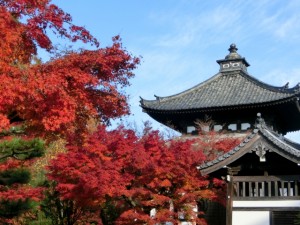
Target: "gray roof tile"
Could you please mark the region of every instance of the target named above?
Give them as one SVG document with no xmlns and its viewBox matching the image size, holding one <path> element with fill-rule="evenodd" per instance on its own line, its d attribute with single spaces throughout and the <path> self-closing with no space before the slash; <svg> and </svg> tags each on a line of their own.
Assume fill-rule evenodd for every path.
<svg viewBox="0 0 300 225">
<path fill-rule="evenodd" d="M 299 97 L 300 93 L 299 85 L 293 88 L 277 87 L 272 86 L 259 81 L 242 70 L 236 70 L 238 71 L 220 72 L 208 80 L 192 88 L 175 95 L 164 97 L 159 97 L 155 100 L 141 100 L 141 105 L 144 109 L 164 111 L 183 110 L 201 109 L 247 105 L 262 104 L 275 102 L 285 100 L 295 96 Z"/>
</svg>

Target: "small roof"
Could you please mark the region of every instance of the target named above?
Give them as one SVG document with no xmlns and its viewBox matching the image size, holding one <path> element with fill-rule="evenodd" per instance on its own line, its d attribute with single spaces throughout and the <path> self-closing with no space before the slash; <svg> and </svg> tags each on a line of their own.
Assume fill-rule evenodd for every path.
<svg viewBox="0 0 300 225">
<path fill-rule="evenodd" d="M 300 86 L 299 84 L 292 88 L 288 88 L 288 85 L 277 87 L 264 83 L 256 79 L 247 73 L 248 62 L 238 54 L 236 46 L 232 44 L 229 49 L 230 53 L 222 60 L 217 61 L 220 65 L 220 71 L 211 78 L 187 90 L 177 94 L 165 97 L 158 97 L 157 95 L 155 100 L 146 100 L 141 98 L 141 107 L 147 112 L 169 113 L 173 111 L 196 111 L 217 110 L 221 107 L 246 106 L 252 106 L 266 104 L 270 105 L 293 100 L 294 102 L 296 97 L 299 103 L 300 91 Z"/>
<path fill-rule="evenodd" d="M 258 117 L 256 127 L 240 144 L 228 152 L 222 155 L 211 161 L 205 163 L 199 166 L 198 168 L 203 175 L 209 174 L 228 165 L 244 155 L 249 152 L 256 151 L 259 156 L 259 151 L 271 151 L 275 152 L 285 158 L 296 163 L 300 163 L 300 144 L 293 142 L 273 131 L 266 125 L 264 121 L 258 113 Z M 268 145 L 269 142 L 272 146 Z"/>
</svg>

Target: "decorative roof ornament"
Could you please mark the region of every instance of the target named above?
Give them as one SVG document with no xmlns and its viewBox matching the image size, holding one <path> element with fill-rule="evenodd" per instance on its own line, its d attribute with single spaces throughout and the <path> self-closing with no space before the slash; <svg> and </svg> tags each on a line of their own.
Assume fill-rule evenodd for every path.
<svg viewBox="0 0 300 225">
<path fill-rule="evenodd" d="M 257 117 L 255 125 L 256 128 L 265 128 L 266 126 L 265 120 L 262 118 L 261 113 L 257 113 Z"/>
<path fill-rule="evenodd" d="M 229 50 L 230 53 L 224 58 L 226 59 L 218 60 L 217 61 L 217 62 L 220 66 L 220 72 L 224 72 L 231 71 L 241 70 L 245 72 L 247 71 L 247 67 L 251 65 L 246 61 L 246 59 L 240 56 L 237 52 L 238 49 L 235 44 L 231 44 L 228 50 Z"/>
<path fill-rule="evenodd" d="M 237 52 L 238 49 L 234 43 L 232 44 L 231 44 L 229 49 L 228 50 L 230 53 L 224 58 L 227 59 L 240 59 L 242 58 Z"/>
</svg>

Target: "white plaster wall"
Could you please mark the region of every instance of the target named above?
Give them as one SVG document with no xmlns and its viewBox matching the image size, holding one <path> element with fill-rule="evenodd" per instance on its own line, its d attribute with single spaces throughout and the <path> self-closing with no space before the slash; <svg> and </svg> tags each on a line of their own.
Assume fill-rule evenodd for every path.
<svg viewBox="0 0 300 225">
<path fill-rule="evenodd" d="M 270 223 L 270 212 L 264 209 L 264 211 L 259 211 L 260 209 L 258 208 L 279 207 L 299 207 L 300 210 L 300 200 L 278 200 L 276 201 L 233 201 L 232 223 L 232 225 L 269 225 Z M 251 211 L 235 211 L 234 208 L 239 208 L 237 207 L 255 208 Z"/>
<path fill-rule="evenodd" d="M 277 201 L 233 201 L 233 207 L 300 207 L 300 200 L 279 200 Z"/>
<path fill-rule="evenodd" d="M 233 211 L 232 214 L 232 225 L 269 225 L 270 223 L 270 212 L 268 211 Z"/>
</svg>

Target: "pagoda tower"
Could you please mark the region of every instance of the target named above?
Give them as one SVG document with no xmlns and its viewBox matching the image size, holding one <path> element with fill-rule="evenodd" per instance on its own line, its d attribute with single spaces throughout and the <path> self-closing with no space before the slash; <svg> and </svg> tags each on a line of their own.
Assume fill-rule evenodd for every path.
<svg viewBox="0 0 300 225">
<path fill-rule="evenodd" d="M 196 121 L 203 121 L 208 117 L 214 122 L 213 126 L 205 128 L 243 136 L 240 144 L 226 153 L 209 162 L 199 165 L 198 169 L 202 174 L 224 179 L 227 183 L 226 225 L 285 225 L 294 224 L 296 218 L 300 211 L 300 144 L 291 141 L 282 136 L 289 132 L 300 130 L 300 85 L 290 88 L 287 84 L 280 87 L 276 87 L 262 82 L 252 76 L 247 72 L 248 62 L 238 54 L 236 44 L 231 44 L 229 50 L 229 54 L 223 59 L 216 61 L 219 65 L 219 72 L 207 80 L 183 92 L 166 97 L 158 97 L 154 100 L 141 99 L 141 106 L 144 112 L 159 122 L 182 133 L 183 135 L 196 133 Z M 216 223 L 211 225 L 220 225 L 225 223 Z"/>
<path fill-rule="evenodd" d="M 236 45 L 232 44 L 229 49 L 229 53 L 224 59 L 216 61 L 220 66 L 219 72 L 209 79 L 183 92 L 167 97 L 158 97 L 157 95 L 155 100 L 147 100 L 141 99 L 141 106 L 144 111 L 155 120 L 184 134 L 192 132 L 196 120 L 204 120 L 206 116 L 210 116 L 215 123 L 215 129 L 232 130 L 245 130 L 254 126 L 258 111 L 262 114 L 267 125 L 271 127 L 275 131 L 284 135 L 288 132 L 300 130 L 300 108 L 299 104 L 300 90 L 299 84 L 292 88 L 290 88 L 286 85 L 279 87 L 269 85 L 260 81 L 248 74 L 247 69 L 249 63 L 237 53 L 237 49 Z"/>
</svg>

